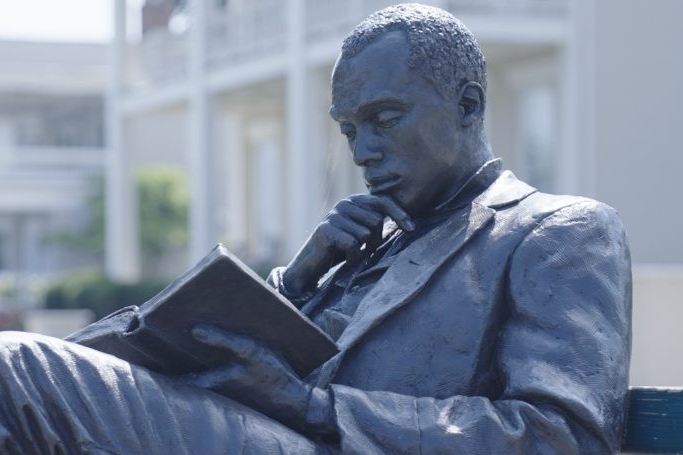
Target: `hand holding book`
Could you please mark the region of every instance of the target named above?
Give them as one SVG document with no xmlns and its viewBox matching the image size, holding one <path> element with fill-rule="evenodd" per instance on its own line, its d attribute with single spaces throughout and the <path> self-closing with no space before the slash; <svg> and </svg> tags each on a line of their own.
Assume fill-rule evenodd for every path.
<svg viewBox="0 0 683 455">
<path fill-rule="evenodd" d="M 199 325 L 192 329 L 192 334 L 196 339 L 210 347 L 223 350 L 228 354 L 232 361 L 220 367 L 202 372 L 184 375 L 177 379 L 190 385 L 211 390 L 233 399 L 305 434 L 326 437 L 333 437 L 337 435 L 337 428 L 334 422 L 331 392 L 313 386 L 301 380 L 282 358 L 263 344 L 252 338 L 225 331 L 210 325 Z"/>
<path fill-rule="evenodd" d="M 71 335 L 66 339 L 116 356 L 158 372 L 174 375 L 208 370 L 225 365 L 231 361 L 225 350 L 202 343 L 192 335 L 193 328 L 202 323 L 257 340 L 282 357 L 301 378 L 338 352 L 334 342 L 289 302 L 222 246 L 218 245 L 194 267 L 174 281 L 161 292 L 139 307 L 127 307 Z"/>
</svg>

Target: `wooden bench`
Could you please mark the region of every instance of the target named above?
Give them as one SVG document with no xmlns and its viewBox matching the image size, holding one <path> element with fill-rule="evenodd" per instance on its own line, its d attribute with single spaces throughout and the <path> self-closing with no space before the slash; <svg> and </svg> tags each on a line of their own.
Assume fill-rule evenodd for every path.
<svg viewBox="0 0 683 455">
<path fill-rule="evenodd" d="M 683 453 L 683 388 L 634 387 L 629 390 L 629 410 L 625 436 L 621 451 L 631 453 Z"/>
</svg>

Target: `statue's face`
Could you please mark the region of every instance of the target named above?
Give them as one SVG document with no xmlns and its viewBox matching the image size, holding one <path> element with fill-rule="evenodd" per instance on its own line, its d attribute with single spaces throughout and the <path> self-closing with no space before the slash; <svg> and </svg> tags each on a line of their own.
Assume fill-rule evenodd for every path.
<svg viewBox="0 0 683 455">
<path fill-rule="evenodd" d="M 445 100 L 419 71 L 407 66 L 408 45 L 402 32 L 395 31 L 384 34 L 353 58 L 338 61 L 333 74 L 331 115 L 339 123 L 342 133 L 347 136 L 354 161 L 362 169 L 369 192 L 390 194 L 410 215 L 416 215 L 443 202 L 455 191 L 465 176 L 459 165 L 463 131 L 460 123 L 457 103 Z"/>
</svg>

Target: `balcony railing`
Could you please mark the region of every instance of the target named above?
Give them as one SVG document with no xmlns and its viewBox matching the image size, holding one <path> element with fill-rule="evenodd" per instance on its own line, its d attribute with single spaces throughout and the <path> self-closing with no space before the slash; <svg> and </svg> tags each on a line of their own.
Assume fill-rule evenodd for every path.
<svg viewBox="0 0 683 455">
<path fill-rule="evenodd" d="M 188 71 L 187 62 L 188 43 L 187 34 L 177 35 L 164 30 L 157 29 L 147 34 L 139 44 L 129 45 L 126 50 L 125 71 L 127 89 L 132 91 L 139 90 L 148 90 L 156 86 L 182 81 L 186 79 Z"/>
<path fill-rule="evenodd" d="M 225 8 L 209 16 L 207 27 L 207 63 L 209 67 L 238 64 L 249 59 L 254 59 L 284 51 L 287 37 L 286 32 L 286 2 L 279 0 L 257 0 L 259 1 L 228 2 Z"/>
<path fill-rule="evenodd" d="M 461 15 L 480 14 L 499 16 L 520 15 L 530 17 L 544 16 L 561 17 L 567 15 L 568 0 L 442 0 L 439 6 L 449 11 L 457 16 Z"/>
<path fill-rule="evenodd" d="M 3 146 L 0 150 L 0 171 L 5 172 L 19 170 L 63 169 L 82 170 L 100 170 L 104 167 L 105 153 L 104 148 L 69 147 L 50 147 L 46 146 L 36 147 L 14 146 Z"/>
<path fill-rule="evenodd" d="M 244 0 L 213 4 L 206 23 L 207 53 L 207 69 L 224 68 L 276 55 L 285 51 L 287 43 L 287 2 L 282 0 Z M 187 77 L 188 45 L 187 33 L 175 35 L 165 30 L 156 30 L 145 35 L 141 43 L 128 47 L 127 64 L 128 86 L 133 89 L 143 89 L 183 80 Z M 338 41 L 367 14 L 397 2 L 389 0 L 304 0 L 305 10 L 305 36 L 309 45 L 331 40 Z M 489 17 L 493 20 L 506 20 L 512 17 L 543 18 L 561 18 L 566 16 L 568 0 L 426 0 L 425 3 L 441 7 L 459 16 L 479 15 Z"/>
</svg>

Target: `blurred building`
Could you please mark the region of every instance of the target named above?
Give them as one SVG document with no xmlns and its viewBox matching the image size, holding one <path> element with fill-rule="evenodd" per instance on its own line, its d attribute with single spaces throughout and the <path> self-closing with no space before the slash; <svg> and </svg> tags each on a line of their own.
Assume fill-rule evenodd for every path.
<svg viewBox="0 0 683 455">
<path fill-rule="evenodd" d="M 394 2 L 373 0 L 148 0 L 141 11 L 142 39 L 129 41 L 126 0 L 116 0 L 116 36 L 112 54 L 114 74 L 109 90 L 109 191 L 108 270 L 116 279 L 135 280 L 140 268 L 135 202 L 130 183 L 135 167 L 153 163 L 173 163 L 186 168 L 192 187 L 191 242 L 184 268 L 205 254 L 218 240 L 252 262 L 282 263 L 293 254 L 322 215 L 343 195 L 364 190 L 336 126 L 328 119 L 329 76 L 344 35 L 367 14 Z M 682 316 L 680 297 L 683 287 L 683 215 L 680 211 L 678 180 L 683 161 L 677 127 L 683 117 L 683 58 L 681 54 L 683 1 L 605 0 L 443 0 L 425 2 L 447 9 L 463 20 L 479 39 L 487 59 L 489 77 L 488 122 L 493 149 L 516 174 L 544 191 L 590 195 L 619 209 L 631 236 L 635 281 L 634 383 L 683 382 L 683 366 L 666 365 L 650 354 L 675 342 L 677 316 Z"/>
<path fill-rule="evenodd" d="M 89 215 L 86 204 L 93 177 L 102 175 L 104 167 L 104 92 L 107 60 L 106 45 L 0 41 L 0 275 L 21 281 L 29 275 L 47 274 L 93 263 L 91 257 L 77 254 L 53 240 L 58 233 L 76 232 L 87 222 Z"/>
<path fill-rule="evenodd" d="M 132 171 L 138 166 L 156 163 L 175 163 L 187 169 L 193 185 L 190 262 L 204 255 L 219 239 L 249 260 L 280 262 L 290 257 L 305 239 L 307 231 L 344 195 L 365 190 L 336 126 L 329 118 L 329 76 L 344 35 L 368 13 L 393 3 L 388 1 L 239 0 L 207 1 L 148 0 L 141 9 L 142 39 L 136 43 L 126 40 L 127 9 L 125 0 L 118 3 L 117 79 L 112 89 L 114 113 L 112 129 L 119 152 L 112 171 L 113 209 L 109 260 L 110 272 L 122 278 L 135 278 L 140 262 L 135 244 L 135 212 L 132 193 L 125 194 Z M 555 164 L 572 151 L 572 142 L 557 140 L 561 127 L 564 95 L 576 110 L 579 97 L 564 94 L 577 90 L 562 70 L 576 59 L 571 6 L 564 0 L 524 1 L 457 1 L 430 2 L 455 12 L 469 24 L 482 42 L 489 64 L 491 99 L 490 127 L 496 147 L 521 176 L 548 190 L 579 187 L 577 172 L 560 173 Z"/>
</svg>

